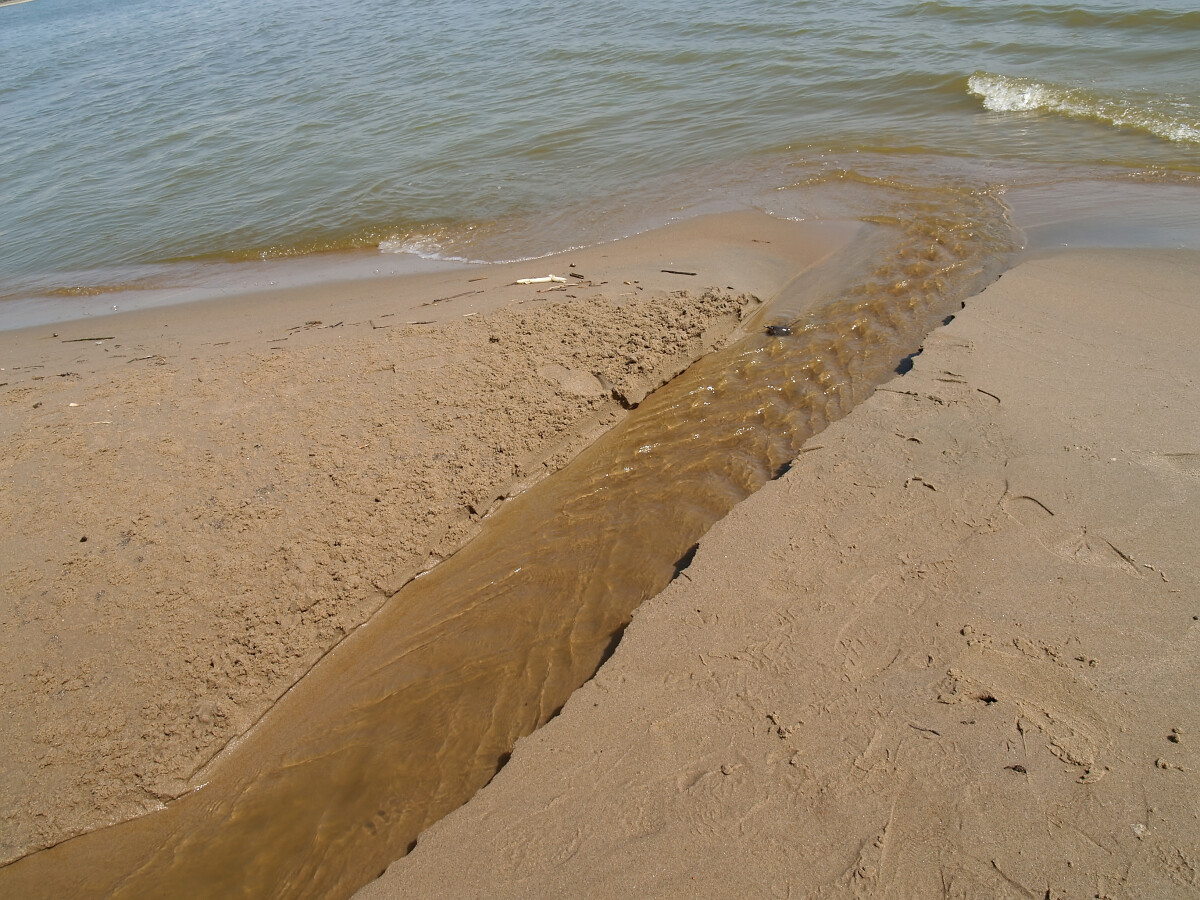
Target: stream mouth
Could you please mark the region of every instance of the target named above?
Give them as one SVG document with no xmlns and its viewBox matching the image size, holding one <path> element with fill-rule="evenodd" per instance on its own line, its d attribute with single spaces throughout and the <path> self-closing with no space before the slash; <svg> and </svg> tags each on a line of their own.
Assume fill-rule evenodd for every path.
<svg viewBox="0 0 1200 900">
<path fill-rule="evenodd" d="M 808 439 L 863 400 L 917 350 L 927 334 L 1000 273 L 1021 242 L 996 191 L 955 184 L 912 184 L 837 172 L 792 186 L 798 195 L 848 183 L 876 199 L 860 244 L 786 286 L 766 313 L 763 330 L 703 359 L 646 399 L 626 419 L 559 472 L 501 506 L 478 536 L 448 560 L 411 582 L 292 689 L 249 733 L 226 749 L 199 779 L 205 783 L 158 812 L 64 842 L 0 869 L 0 892 L 7 896 L 218 897 L 346 897 L 411 848 L 422 830 L 469 799 L 504 764 L 516 741 L 553 717 L 611 652 L 635 608 L 669 584 L 705 532 L 740 501 L 786 468 Z"/>
</svg>

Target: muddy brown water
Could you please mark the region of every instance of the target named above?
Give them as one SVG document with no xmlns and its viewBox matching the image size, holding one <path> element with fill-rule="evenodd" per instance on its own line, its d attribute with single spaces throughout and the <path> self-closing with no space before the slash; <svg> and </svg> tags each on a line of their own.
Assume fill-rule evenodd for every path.
<svg viewBox="0 0 1200 900">
<path fill-rule="evenodd" d="M 607 657 L 637 605 L 665 587 L 705 531 L 732 507 L 786 467 L 807 439 L 866 397 L 967 297 L 997 276 L 1018 241 L 1000 200 L 987 191 L 958 186 L 922 187 L 883 183 L 867 186 L 892 199 L 865 239 L 875 261 L 828 298 L 798 314 L 830 279 L 802 276 L 775 299 L 771 322 L 790 325 L 790 335 L 755 334 L 701 361 L 647 399 L 626 420 L 555 475 L 502 505 L 480 534 L 453 557 L 409 584 L 293 688 L 249 733 L 225 751 L 205 774 L 206 783 L 160 811 L 76 838 L 0 868 L 0 895 L 14 897 L 347 897 L 411 848 L 422 829 L 460 805 L 494 776 L 517 740 L 551 718 Z"/>
</svg>

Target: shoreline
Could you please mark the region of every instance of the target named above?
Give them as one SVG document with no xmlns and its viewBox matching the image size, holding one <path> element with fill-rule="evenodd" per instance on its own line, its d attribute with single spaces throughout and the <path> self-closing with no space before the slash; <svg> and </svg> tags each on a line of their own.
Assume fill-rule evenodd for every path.
<svg viewBox="0 0 1200 900">
<path fill-rule="evenodd" d="M 745 896 L 746 892 L 835 896 L 1021 892 L 1028 894 L 1194 897 L 1200 850 L 1195 838 L 1199 791 L 1195 704 L 1199 570 L 1190 547 L 1199 524 L 1195 341 L 1200 337 L 1200 254 L 1190 250 L 1041 253 L 1013 268 L 928 339 L 914 366 L 815 439 L 786 474 L 737 506 L 702 539 L 694 560 L 666 590 L 640 607 L 615 653 L 549 724 L 517 744 L 510 761 L 471 801 L 424 832 L 411 853 L 356 896 L 372 900 L 402 896 Z"/>
<path fill-rule="evenodd" d="M 168 276 L 182 281 L 161 286 L 125 287 L 85 286 L 0 301 L 0 335 L 92 321 L 99 326 L 121 316 L 153 316 L 157 310 L 177 310 L 193 324 L 216 315 L 238 315 L 252 325 L 270 323 L 286 304 L 294 305 L 298 313 L 326 310 L 333 297 L 350 315 L 369 315 L 374 301 L 399 291 L 436 294 L 443 287 L 488 280 L 492 289 L 501 276 L 524 277 L 567 259 L 586 259 L 600 282 L 606 279 L 609 256 L 616 256 L 641 290 L 675 290 L 695 285 L 657 269 L 654 263 L 697 270 L 687 277 L 703 280 L 705 275 L 744 278 L 750 289 L 774 287 L 782 272 L 779 261 L 796 247 L 773 253 L 766 247 L 744 246 L 735 233 L 725 242 L 711 222 L 760 220 L 775 235 L 802 229 L 818 240 L 823 232 L 833 244 L 845 244 L 861 225 L 851 217 L 798 221 L 750 207 L 714 213 L 699 213 L 619 237 L 521 259 L 493 261 L 418 256 L 374 250 L 344 250 L 292 258 L 212 263 L 165 263 L 150 268 L 191 269 L 191 275 Z M 467 307 L 482 304 L 480 311 L 527 297 L 520 291 L 479 290 Z M 751 251 L 746 262 L 737 260 L 735 248 Z M 148 275 L 130 281 L 152 283 L 156 276 Z M 761 277 L 753 264 L 765 264 Z"/>
<path fill-rule="evenodd" d="M 5 365 L 5 503 L 0 513 L 10 534 L 3 560 L 4 620 L 17 626 L 5 685 L 7 765 L 5 859 L 153 809 L 191 789 L 215 754 L 252 726 L 286 690 L 410 578 L 460 547 L 494 505 L 562 465 L 652 390 L 703 353 L 729 340 L 760 307 L 727 288 L 768 296 L 848 242 L 857 226 L 834 223 L 817 228 L 746 213 L 694 220 L 625 242 L 528 263 L 425 275 L 159 308 L 0 334 Z M 570 284 L 511 284 L 557 266 Z"/>
<path fill-rule="evenodd" d="M 77 789 L 84 788 L 74 808 L 50 809 L 59 816 L 50 828 L 59 828 L 73 818 L 93 813 L 107 801 L 109 810 L 131 802 L 129 796 L 104 795 L 105 785 L 110 789 L 122 783 L 119 767 L 128 762 L 137 767 L 140 809 L 127 806 L 116 820 L 159 806 L 193 787 L 202 780 L 212 758 L 205 750 L 193 758 L 200 761 L 195 768 L 182 764 L 177 753 L 163 768 L 161 751 L 150 765 L 159 767 L 157 780 L 145 779 L 146 760 L 131 759 L 126 749 L 136 743 L 113 737 L 122 727 L 135 718 L 172 728 L 172 723 L 191 722 L 192 730 L 181 737 L 195 748 L 207 743 L 218 748 L 229 743 L 219 732 L 243 734 L 257 720 L 244 711 L 248 701 L 261 703 L 266 698 L 267 709 L 271 708 L 273 692 L 280 689 L 279 670 L 268 667 L 263 676 L 247 685 L 244 673 L 260 662 L 259 655 L 277 658 L 280 647 L 291 653 L 286 634 L 297 626 L 311 625 L 309 610 L 274 609 L 268 599 L 243 590 L 239 602 L 219 609 L 218 622 L 185 622 L 181 631 L 177 611 L 196 606 L 201 612 L 212 613 L 209 601 L 219 593 L 218 587 L 229 571 L 220 567 L 249 564 L 260 584 L 282 584 L 297 597 L 327 594 L 320 578 L 332 574 L 332 582 L 355 579 L 350 585 L 384 599 L 412 574 L 437 561 L 469 538 L 473 527 L 503 497 L 511 495 L 559 466 L 621 416 L 619 398 L 633 404 L 693 358 L 697 347 L 715 345 L 748 327 L 757 327 L 766 320 L 743 307 L 735 316 L 730 306 L 711 308 L 700 315 L 713 317 L 701 334 L 692 334 L 700 340 L 690 344 L 691 350 L 672 358 L 671 353 L 662 354 L 643 342 L 643 349 L 649 351 L 634 369 L 623 373 L 633 377 L 621 381 L 595 375 L 596 365 L 569 366 L 550 358 L 555 340 L 572 352 L 597 343 L 601 350 L 617 346 L 629 333 L 649 342 L 666 322 L 668 329 L 674 327 L 671 319 L 656 318 L 661 309 L 647 320 L 638 301 L 654 297 L 652 306 L 675 304 L 674 309 L 687 315 L 697 311 L 688 306 L 694 301 L 720 301 L 719 295 L 694 296 L 670 288 L 673 279 L 695 277 L 662 270 L 678 267 L 680 272 L 690 267 L 728 276 L 729 287 L 748 281 L 768 296 L 787 296 L 798 275 L 847 246 L 855 226 L 835 222 L 817 228 L 787 222 L 756 213 L 717 216 L 681 224 L 651 236 L 651 240 L 635 239 L 617 249 L 619 251 L 612 260 L 607 254 L 588 257 L 583 250 L 563 256 L 568 271 L 578 269 L 592 276 L 574 280 L 591 281 L 603 276 L 593 274 L 602 271 L 611 285 L 613 273 L 640 277 L 622 278 L 620 284 L 627 291 L 615 303 L 598 299 L 605 285 L 584 292 L 581 286 L 571 289 L 578 296 L 591 298 L 600 310 L 588 320 L 583 332 L 576 317 L 581 311 L 578 304 L 563 304 L 577 308 L 565 318 L 537 320 L 538 312 L 552 308 L 546 300 L 571 288 L 555 284 L 516 286 L 506 281 L 520 268 L 522 277 L 536 273 L 525 272 L 526 263 L 511 268 L 503 283 L 477 288 L 474 282 L 454 283 L 439 276 L 430 276 L 423 281 L 411 278 L 389 282 L 391 291 L 402 288 L 404 295 L 341 296 L 317 289 L 299 296 L 295 292 L 279 291 L 272 296 L 256 295 L 254 304 L 229 301 L 222 308 L 208 303 L 172 307 L 105 320 L 139 324 L 144 330 L 136 338 L 85 333 L 90 322 L 73 323 L 86 330 L 35 335 L 36 329 L 12 336 L 9 349 L 35 355 L 51 346 L 70 356 L 70 362 L 88 362 L 90 370 L 81 367 L 82 374 L 33 375 L 34 370 L 21 369 L 23 384 L 4 386 L 17 389 L 8 393 L 16 403 L 33 399 L 36 383 L 64 377 L 61 387 L 47 389 L 48 395 L 66 402 L 66 392 L 78 389 L 81 380 L 91 381 L 93 387 L 106 381 L 108 393 L 95 399 L 131 398 L 146 407 L 143 417 L 126 422 L 137 426 L 134 432 L 151 425 L 156 416 L 168 413 L 159 424 L 164 428 L 182 428 L 200 438 L 192 447 L 175 448 L 171 453 L 182 467 L 173 476 L 170 471 L 149 471 L 150 466 L 134 473 L 125 483 L 127 490 L 156 482 L 160 486 L 185 486 L 183 494 L 203 488 L 212 481 L 215 472 L 233 473 L 244 467 L 254 477 L 231 486 L 229 497 L 216 490 L 210 497 L 166 497 L 158 493 L 157 502 L 163 504 L 156 513 L 164 517 L 154 525 L 161 528 L 172 516 L 186 523 L 189 518 L 200 525 L 184 527 L 183 537 L 194 542 L 190 549 L 179 536 L 161 535 L 167 541 L 145 541 L 145 524 L 108 535 L 102 530 L 86 536 L 82 553 L 66 561 L 65 575 L 58 575 L 59 584 L 64 577 L 74 577 L 71 568 L 83 560 L 86 580 L 78 581 L 65 600 L 44 590 L 36 597 L 28 590 L 4 611 L 7 621 L 16 621 L 27 631 L 31 624 L 49 634 L 45 627 L 53 616 L 68 612 L 76 630 L 60 628 L 57 639 L 37 645 L 36 638 L 17 655 L 27 661 L 41 664 L 28 670 L 23 688 L 11 682 L 4 687 L 23 721 L 9 721 L 19 754 L 38 744 L 26 758 L 44 772 L 37 776 L 68 779 L 52 784 L 43 779 L 43 788 L 28 793 L 37 802 L 26 807 L 31 813 L 44 816 L 47 796 L 70 797 L 70 777 L 80 778 Z M 424 549 L 410 553 L 412 560 L 407 571 L 397 567 L 384 575 L 379 583 L 362 586 L 367 576 L 378 576 L 379 558 L 391 558 L 388 552 L 378 553 L 388 525 L 398 520 L 364 518 L 354 511 L 354 499 L 365 499 L 364 486 L 372 494 L 386 471 L 383 459 L 359 458 L 366 466 L 352 458 L 345 438 L 375 437 L 369 429 L 382 427 L 373 411 L 366 417 L 375 419 L 374 426 L 364 421 L 353 435 L 342 431 L 342 441 L 320 441 L 329 437 L 332 429 L 345 427 L 346 411 L 353 408 L 354 402 L 342 409 L 324 409 L 332 397 L 352 398 L 356 403 L 373 395 L 379 400 L 380 383 L 363 384 L 361 365 L 389 362 L 392 374 L 402 381 L 417 374 L 418 363 L 434 366 L 434 380 L 447 382 L 450 391 L 440 400 L 428 380 L 419 392 L 418 403 L 405 405 L 401 431 L 424 432 L 423 438 L 438 430 L 437 422 L 446 418 L 468 419 L 466 430 L 453 431 L 448 439 L 459 441 L 473 460 L 496 460 L 502 469 L 513 460 L 513 445 L 507 438 L 499 444 L 484 435 L 493 433 L 498 413 L 514 408 L 511 395 L 497 396 L 495 359 L 488 355 L 498 349 L 490 339 L 498 336 L 506 352 L 510 349 L 508 340 L 519 335 L 507 327 L 516 312 L 526 341 L 525 351 L 538 359 L 528 376 L 550 388 L 550 394 L 537 395 L 535 405 L 547 405 L 551 419 L 562 407 L 553 405 L 576 397 L 571 423 L 565 430 L 556 425 L 558 437 L 530 456 L 521 457 L 513 470 L 518 477 L 506 481 L 494 472 L 481 471 L 474 462 L 464 466 L 454 458 L 440 460 L 460 483 L 443 483 L 433 505 L 460 511 L 440 520 L 425 536 Z M 197 577 L 188 575 L 186 583 L 200 588 L 200 596 L 162 596 L 165 578 L 152 585 L 159 595 L 152 608 L 142 608 L 143 621 L 134 624 L 116 600 L 125 591 L 138 589 L 137 573 L 131 578 L 115 559 L 104 560 L 106 554 L 118 554 L 139 542 L 127 555 L 153 547 L 157 554 L 163 544 L 171 551 L 182 549 L 182 563 L 175 570 L 185 572 L 192 563 L 188 552 L 211 561 L 221 553 L 222 541 L 244 542 L 259 526 L 252 519 L 260 520 L 273 507 L 276 520 L 284 507 L 302 512 L 298 518 L 305 531 L 315 533 L 310 526 L 319 524 L 308 511 L 337 500 L 343 519 L 329 519 L 326 533 L 352 536 L 353 551 L 339 549 L 346 542 L 329 538 L 336 555 L 322 562 L 320 553 L 296 544 L 265 547 L 260 553 L 237 542 L 238 552 Z M 212 647 L 236 652 L 210 658 L 210 669 L 218 669 L 206 674 L 225 688 L 249 688 L 232 707 L 227 703 L 197 703 L 189 708 L 162 706 L 148 716 L 146 707 L 134 714 L 131 703 L 125 712 L 101 697 L 105 689 L 133 691 L 148 677 L 155 682 L 155 673 L 169 673 L 158 677 L 158 687 L 165 683 L 174 692 L 189 678 L 185 666 L 183 672 L 172 671 L 181 659 L 188 665 L 205 660 L 198 653 L 197 633 L 204 640 L 205 628 L 215 641 Z M 264 394 L 276 393 L 265 398 L 276 402 L 292 420 L 308 417 L 313 428 L 271 436 L 281 442 L 260 455 L 275 458 L 274 472 L 279 473 L 280 447 L 291 443 L 293 451 L 316 445 L 329 459 L 311 463 L 291 492 L 279 492 L 279 483 L 265 469 L 255 465 L 264 461 L 248 451 L 246 427 L 272 405 L 264 402 Z M 79 525 L 78 510 L 112 503 L 112 496 L 101 496 L 94 485 L 82 498 L 47 492 L 49 501 L 57 501 L 49 513 L 44 506 L 38 519 L 38 528 L 72 525 L 61 513 L 74 514 Z M 107 659 L 97 667 L 95 654 L 87 651 L 105 644 L 110 655 L 114 648 L 120 653 L 121 627 L 126 627 L 126 639 L 148 640 L 146 659 L 134 660 L 132 683 L 112 684 L 122 665 L 129 666 L 129 660 Z M 19 561 L 15 567 L 5 567 L 6 588 L 19 583 L 40 587 L 51 575 L 49 565 L 39 576 L 34 559 L 37 539 L 29 547 L 13 545 L 8 562 Z M 1195 253 L 1152 252 L 1093 255 L 1099 260 L 1111 255 L 1134 268 L 1153 258 L 1162 267 L 1194 265 Z M 319 618 L 334 631 L 316 635 L 316 641 L 301 641 L 318 660 L 325 650 L 341 642 L 341 636 L 355 629 L 352 620 L 322 614 Z M 95 454 L 89 463 L 115 457 L 131 448 L 119 441 L 115 446 L 83 442 L 79 457 Z M 42 440 L 53 435 L 53 455 L 71 451 L 68 418 L 42 432 Z M 71 745 L 91 749 L 99 743 L 104 754 L 104 769 L 93 772 L 80 757 L 70 760 Z M 299 319 L 315 311 L 331 311 L 330 301 L 338 300 L 337 311 L 349 310 L 368 317 L 360 321 Z M 1023 270 L 1045 264 L 1052 268 L 1074 254 L 1061 257 L 1038 250 L 1017 268 Z M 392 504 L 415 490 L 429 489 L 428 479 L 404 485 L 400 494 L 374 498 L 375 503 Z M 7 441 L 20 437 L 21 425 L 13 403 L 3 432 Z M 57 726 L 72 721 L 83 728 L 75 732 L 39 730 L 31 723 L 50 721 Z M 1090 271 L 1060 278 L 1057 287 L 1089 283 Z M 401 340 L 390 348 L 386 360 L 381 357 L 378 331 Z M 163 383 L 153 384 L 146 371 L 176 366 Z M 356 328 L 360 337 L 366 336 L 352 347 L 337 347 L 346 341 L 344 329 Z M 20 484 L 21 474 L 30 470 L 8 462 L 9 483 Z M 408 459 L 437 454 L 437 448 L 426 440 Z M 69 678 L 55 682 L 56 665 L 63 672 L 62 661 L 74 659 L 75 669 L 67 671 Z M 401 315 L 430 315 L 432 317 L 394 325 L 384 320 Z M 243 621 L 249 630 L 229 641 L 227 625 Z M 1142 280 L 1147 284 L 1179 284 L 1178 277 L 1172 283 L 1157 271 Z M 488 395 L 484 403 L 470 412 L 463 398 Z M 68 707 L 74 702 L 77 712 L 64 718 L 45 710 Z M 154 629 L 166 626 L 167 641 L 156 648 Z M 233 418 L 238 438 L 228 431 L 214 438 L 214 428 L 225 429 Z M 269 567 L 282 564 L 288 577 L 282 583 Z M 52 706 L 39 710 L 31 698 L 41 694 Z M 527 423 L 508 421 L 515 436 L 528 428 Z M 243 490 L 254 480 L 259 488 L 271 487 L 265 494 Z M 470 382 L 473 370 L 480 368 L 487 370 L 482 381 Z M 730 223 L 738 223 L 739 240 L 730 241 Z M 38 365 L 68 361 L 67 356 L 51 356 Z M 240 332 L 236 342 L 216 340 L 232 331 Z M 215 309 L 230 313 L 230 320 L 216 322 Z M 270 622 L 256 614 L 265 599 Z M 384 301 L 402 304 L 388 312 L 379 311 Z M 112 426 L 112 419 L 89 421 L 88 426 Z M 239 398 L 235 387 L 237 379 L 250 392 Z M 396 429 L 389 433 L 390 452 L 396 452 Z M 419 519 L 429 503 L 405 514 Z M 937 344 L 944 330 L 940 330 L 927 342 L 927 348 Z M 151 384 L 157 395 L 135 393 Z M 171 353 L 141 354 L 143 350 L 170 349 Z M 594 330 L 605 326 L 616 328 L 606 336 Z M 17 766 L 10 770 L 16 780 L 25 777 Z M 86 596 L 90 584 L 100 588 L 94 597 Z M 463 273 L 443 273 L 448 279 L 465 277 Z M 139 364 L 133 376 L 122 376 L 131 370 L 124 367 Z M 245 418 L 236 421 L 236 413 L 245 405 Z M 601 398 L 603 401 L 599 410 L 588 398 Z M 359 621 L 370 619 L 370 603 Z M 325 484 L 324 475 L 333 485 L 324 491 L 318 486 Z M 344 367 L 351 360 L 360 368 L 353 371 Z M 519 405 L 526 405 L 535 395 L 526 395 Z M 464 435 L 476 442 L 470 446 L 462 443 Z M 540 731 L 521 743 L 539 740 Z M 59 490 L 68 490 L 75 485 L 69 480 Z M 349 293 L 364 285 L 343 286 Z M 301 674 L 316 660 L 304 661 Z M 86 403 L 66 409 L 88 410 Z M 1039 288 L 1044 300 L 1049 282 Z M 40 540 L 41 546 L 52 546 L 53 540 Z M 153 750 L 154 740 L 140 739 Z M 6 524 L 12 522 L 11 510 L 6 511 Z M 570 329 L 559 337 L 556 327 Z M 69 645 L 64 651 L 62 638 L 67 636 Z M 419 418 L 420 409 L 433 417 Z M 696 573 L 690 568 L 684 571 L 688 578 Z M 24 788 L 17 788 L 17 795 L 24 797 Z M 232 493 L 241 493 L 236 505 Z M 1111 278 L 1114 285 L 1120 284 L 1121 278 Z M 538 292 L 550 291 L 544 300 Z M 10 473 L 16 471 L 19 477 L 14 481 Z M 596 250 L 612 250 L 613 244 Z M 275 607 L 283 598 L 275 595 Z M 258 382 L 246 380 L 256 374 Z M 495 274 L 501 267 L 488 267 Z M 119 622 L 109 621 L 114 613 Z M 760 244 L 774 244 L 769 250 Z M 894 385 L 884 386 L 886 394 Z M 648 601 L 647 608 L 659 601 Z"/>
<path fill-rule="evenodd" d="M 596 198 L 563 214 L 560 234 L 553 226 L 535 227 L 548 216 L 536 214 L 500 227 L 465 223 L 449 229 L 449 249 L 428 255 L 363 247 L 254 259 L 190 259 L 133 264 L 123 269 L 37 275 L 23 287 L 0 287 L 0 333 L 77 320 L 105 321 L 112 313 L 235 301 L 285 294 L 312 295 L 379 291 L 381 286 L 422 275 L 435 279 L 459 271 L 525 264 L 534 266 L 575 253 L 604 253 L 603 248 L 720 215 L 766 214 L 822 227 L 859 219 L 874 206 L 881 213 L 888 202 L 860 184 L 839 183 L 839 200 L 833 200 L 818 187 L 830 177 L 816 170 L 809 174 L 816 189 L 810 199 L 803 185 L 786 188 L 781 171 L 751 187 L 734 188 L 731 173 L 699 172 L 700 181 L 714 181 L 707 202 L 697 196 L 676 205 L 674 197 L 682 188 L 676 177 L 651 190 L 651 211 L 638 215 L 629 211 L 637 193 L 606 203 Z M 1200 249 L 1200 227 L 1192 214 L 1198 190 L 1194 179 L 1186 175 L 1089 168 L 1077 171 L 1052 166 L 1035 178 L 1011 168 L 995 173 L 961 161 L 941 159 L 887 173 L 876 160 L 856 159 L 865 173 L 885 183 L 892 177 L 904 191 L 925 182 L 913 196 L 918 203 L 924 190 L 934 197 L 954 181 L 1001 189 L 1016 223 L 1026 232 L 1032 251 L 1107 247 Z M 38 283 L 56 285 L 51 289 L 32 287 Z M 480 246 L 463 239 L 471 233 Z"/>
<path fill-rule="evenodd" d="M 410 7 L 368 1 L 346 16 L 324 4 L 45 4 L 5 15 L 6 180 L 0 244 L 0 705 L 0 897 L 374 898 L 417 896 L 1191 897 L 1200 899 L 1200 567 L 1193 549 L 1200 526 L 1200 89 L 1187 78 L 1200 12 L 1177 5 L 1115 10 L 929 3 L 826 8 L 708 4 Z"/>
</svg>

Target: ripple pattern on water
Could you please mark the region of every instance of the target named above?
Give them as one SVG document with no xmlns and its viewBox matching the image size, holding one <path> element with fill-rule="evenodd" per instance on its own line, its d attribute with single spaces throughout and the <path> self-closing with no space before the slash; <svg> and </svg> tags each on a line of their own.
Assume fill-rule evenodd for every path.
<svg viewBox="0 0 1200 900">
<path fill-rule="evenodd" d="M 1196 11 L 1182 0 L 1163 0 L 1148 7 L 1003 1 L 977 4 L 889 1 L 725 4 L 715 0 L 538 4 L 464 0 L 432 5 L 403 0 L 166 4 L 143 0 L 40 0 L 5 9 L 0 22 L 0 98 L 6 126 L 0 131 L 0 281 L 41 276 L 55 287 L 126 280 L 107 270 L 181 259 L 253 259 L 377 245 L 443 229 L 501 221 L 517 223 L 617 197 L 625 207 L 647 203 L 637 185 L 668 176 L 679 195 L 654 199 L 658 221 L 704 199 L 713 167 L 747 167 L 765 152 L 785 152 L 800 161 L 824 152 L 901 148 L 936 155 L 1078 163 L 1116 159 L 1161 166 L 1200 164 L 1195 145 L 1165 142 L 1131 129 L 1091 128 L 1051 115 L 1032 122 L 990 114 L 968 95 L 963 83 L 975 71 L 1128 101 L 1140 109 L 1173 109 L 1186 120 L 1200 105 L 1194 73 Z M 527 257 L 557 248 L 539 233 L 510 254 Z M 571 231 L 590 241 L 609 235 L 580 218 Z"/>
</svg>

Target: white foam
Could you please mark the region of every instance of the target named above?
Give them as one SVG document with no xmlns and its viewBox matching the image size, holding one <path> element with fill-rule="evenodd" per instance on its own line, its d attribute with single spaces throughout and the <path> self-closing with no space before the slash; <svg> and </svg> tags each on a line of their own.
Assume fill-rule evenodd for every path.
<svg viewBox="0 0 1200 900">
<path fill-rule="evenodd" d="M 396 235 L 381 241 L 378 246 L 381 252 L 412 255 L 422 259 L 426 259 L 470 263 L 479 261 L 464 257 L 445 253 L 436 235 L 419 233 L 404 236 Z"/>
<path fill-rule="evenodd" d="M 379 242 L 378 248 L 381 252 L 399 254 L 408 254 L 424 259 L 466 263 L 475 265 L 504 264 L 536 261 L 565 253 L 583 250 L 594 245 L 586 244 L 572 245 L 532 255 L 508 257 L 488 260 L 449 254 L 442 245 L 438 234 L 426 233 L 404 235 L 395 235 Z M 597 243 L 604 244 L 633 236 L 642 232 L 635 232 Z"/>
<path fill-rule="evenodd" d="M 1190 117 L 1191 107 L 1184 105 L 1180 112 L 1171 113 L 1116 97 L 1107 97 L 1084 90 L 1031 79 L 976 72 L 968 80 L 968 92 L 982 99 L 985 110 L 1001 112 L 1050 112 L 1072 118 L 1093 120 L 1120 127 L 1136 128 L 1166 140 L 1182 143 L 1200 143 L 1200 119 Z"/>
</svg>

